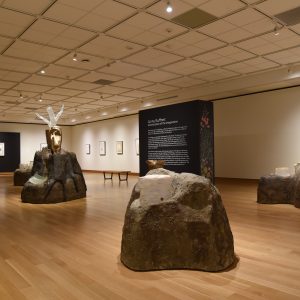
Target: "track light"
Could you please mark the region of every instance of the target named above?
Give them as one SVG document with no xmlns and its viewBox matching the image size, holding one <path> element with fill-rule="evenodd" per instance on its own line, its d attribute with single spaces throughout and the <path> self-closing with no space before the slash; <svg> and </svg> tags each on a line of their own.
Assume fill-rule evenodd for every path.
<svg viewBox="0 0 300 300">
<path fill-rule="evenodd" d="M 43 101 L 42 98 L 41 94 L 38 101 L 41 102 Z"/>
<path fill-rule="evenodd" d="M 278 23 L 276 23 L 274 29 L 274 35 L 277 36 L 280 34 L 279 30 L 281 29 Z"/>
<path fill-rule="evenodd" d="M 19 98 L 22 99 L 23 99 L 22 91 L 21 93 L 20 91 Z"/>
<path fill-rule="evenodd" d="M 166 12 L 168 13 L 172 13 L 173 9 L 173 7 L 171 5 L 169 1 L 167 3 Z"/>
<path fill-rule="evenodd" d="M 75 52 L 72 59 L 74 61 L 78 61 L 77 54 L 76 52 Z"/>
</svg>

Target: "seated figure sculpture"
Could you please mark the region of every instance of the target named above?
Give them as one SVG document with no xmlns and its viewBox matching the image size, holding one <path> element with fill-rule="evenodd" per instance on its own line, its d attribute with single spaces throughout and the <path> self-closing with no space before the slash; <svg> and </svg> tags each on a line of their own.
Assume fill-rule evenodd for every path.
<svg viewBox="0 0 300 300">
<path fill-rule="evenodd" d="M 62 132 L 60 127 L 56 125 L 59 118 L 63 111 L 63 106 L 56 117 L 51 107 L 48 107 L 49 120 L 37 114 L 37 116 L 43 120 L 48 124 L 49 128 L 46 132 L 47 147 L 44 147 L 41 151 L 37 151 L 35 154 L 33 166 L 30 179 L 28 181 L 24 186 L 21 196 L 23 202 L 36 203 L 55 203 L 86 197 L 86 186 L 82 171 L 74 153 L 66 151 L 61 148 L 62 140 Z"/>
</svg>

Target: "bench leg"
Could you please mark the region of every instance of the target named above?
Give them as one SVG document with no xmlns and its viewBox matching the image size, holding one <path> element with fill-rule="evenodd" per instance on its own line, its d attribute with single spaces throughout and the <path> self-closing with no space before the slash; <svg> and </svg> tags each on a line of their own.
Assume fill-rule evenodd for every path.
<svg viewBox="0 0 300 300">
<path fill-rule="evenodd" d="M 125 172 L 125 174 L 123 174 L 120 172 L 118 173 L 119 179 L 119 181 L 128 181 L 128 172 Z M 120 176 L 122 175 L 126 176 L 124 177 Z"/>
<path fill-rule="evenodd" d="M 112 180 L 113 174 L 114 173 L 110 173 L 109 172 L 110 176 L 106 176 L 106 172 L 103 172 L 104 178 L 104 180 Z"/>
</svg>

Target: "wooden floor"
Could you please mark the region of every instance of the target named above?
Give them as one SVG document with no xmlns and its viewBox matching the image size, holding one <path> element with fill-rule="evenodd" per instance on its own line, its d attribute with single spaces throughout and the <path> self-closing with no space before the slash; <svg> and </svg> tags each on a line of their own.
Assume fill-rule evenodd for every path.
<svg viewBox="0 0 300 300">
<path fill-rule="evenodd" d="M 109 180 L 104 183 L 101 174 L 85 173 L 88 189 L 87 198 L 66 203 L 51 205 L 40 205 L 24 204 L 20 202 L 21 187 L 13 187 L 11 175 L 0 175 L 0 300 L 28 299 L 32 300 L 45 299 L 79 300 L 90 299 L 127 299 L 134 300 L 151 299 L 158 300 L 181 299 L 226 299 L 235 300 L 252 299 L 259 300 L 300 299 L 300 210 L 290 205 L 260 205 L 256 203 L 256 183 L 227 180 L 216 183 L 220 190 L 228 215 L 235 240 L 235 250 L 239 260 L 236 267 L 225 272 L 213 273 L 186 270 L 147 272 L 133 272 L 124 267 L 119 261 L 121 234 L 125 210 L 133 186 L 138 177 L 130 176 L 128 184 L 123 181 L 120 185 L 117 179 L 112 184 Z"/>
</svg>

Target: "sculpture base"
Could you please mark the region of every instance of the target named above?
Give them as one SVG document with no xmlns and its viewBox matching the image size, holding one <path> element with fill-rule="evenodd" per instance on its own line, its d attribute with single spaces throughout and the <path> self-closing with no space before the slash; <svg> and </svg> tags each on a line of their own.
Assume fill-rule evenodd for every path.
<svg viewBox="0 0 300 300">
<path fill-rule="evenodd" d="M 41 151 L 37 151 L 35 155 L 32 174 L 34 174 L 26 183 L 23 188 L 21 195 L 22 202 L 39 204 L 46 203 L 57 203 L 86 197 L 86 184 L 75 154 L 73 153 L 62 150 L 61 153 L 50 154 L 46 147 Z"/>
</svg>

